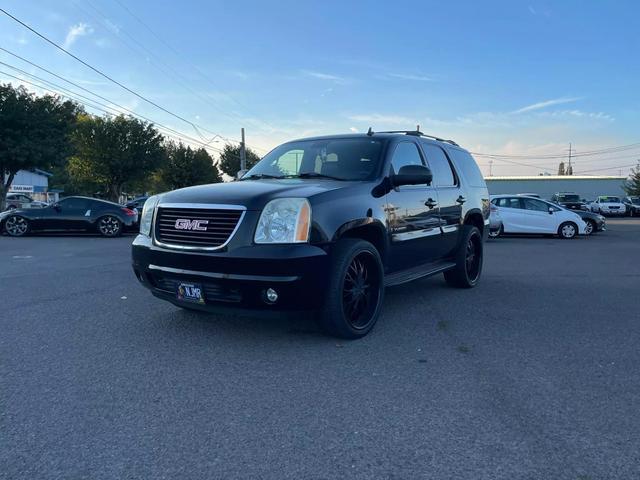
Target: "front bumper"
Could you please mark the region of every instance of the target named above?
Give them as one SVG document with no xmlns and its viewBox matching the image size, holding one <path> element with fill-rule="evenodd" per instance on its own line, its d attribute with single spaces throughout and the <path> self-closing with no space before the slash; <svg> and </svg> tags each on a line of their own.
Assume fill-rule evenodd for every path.
<svg viewBox="0 0 640 480">
<path fill-rule="evenodd" d="M 132 261 L 134 273 L 140 282 L 156 296 L 177 305 L 217 312 L 248 312 L 252 314 L 266 314 L 289 311 L 317 310 L 323 299 L 329 268 L 329 260 L 327 250 L 310 244 L 288 245 L 254 245 L 213 252 L 196 252 L 178 251 L 154 245 L 149 237 L 138 235 L 132 244 Z M 206 304 L 202 305 L 182 301 L 177 298 L 177 287 L 182 282 L 202 284 Z M 267 302 L 265 293 L 268 288 L 274 289 L 279 296 L 275 303 Z"/>
</svg>

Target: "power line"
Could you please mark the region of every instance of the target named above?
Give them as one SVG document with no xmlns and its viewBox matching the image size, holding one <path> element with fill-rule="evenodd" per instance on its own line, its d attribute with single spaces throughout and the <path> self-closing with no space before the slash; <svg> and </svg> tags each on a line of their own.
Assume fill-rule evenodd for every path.
<svg viewBox="0 0 640 480">
<path fill-rule="evenodd" d="M 511 159 L 562 159 L 566 158 L 566 154 L 549 154 L 541 155 L 529 154 L 525 155 L 509 154 L 495 154 L 475 152 L 470 152 L 475 156 L 498 159 L 504 158 Z M 640 148 L 640 142 L 632 144 L 582 152 L 572 154 L 572 158 L 599 155 L 607 153 L 615 153 L 627 150 L 632 150 Z"/>
<path fill-rule="evenodd" d="M 173 132 L 179 136 L 194 142 L 218 152 L 222 151 L 210 146 L 210 142 L 204 142 L 189 136 L 183 133 L 166 126 L 150 118 L 138 113 L 84 87 L 28 60 L 1 47 L 0 49 L 27 63 L 48 73 L 49 74 L 74 86 L 121 109 L 138 118 L 142 119 L 165 129 Z M 104 107 L 120 113 L 115 109 L 80 94 L 30 73 L 0 61 L 0 63 L 6 66 L 38 80 L 49 84 L 57 88 L 71 93 L 79 97 L 84 98 Z"/>
<path fill-rule="evenodd" d="M 198 127 L 196 124 L 179 115 L 174 113 L 140 94 L 106 74 L 97 68 L 91 65 L 39 32 L 0 7 L 0 12 L 1 12 L 26 28 L 39 37 L 82 64 L 104 78 L 119 86 L 130 93 L 170 115 L 190 125 L 197 131 Z"/>
<path fill-rule="evenodd" d="M 0 70 L 0 74 L 4 75 L 43 90 L 48 91 L 77 102 L 93 109 L 109 115 L 115 116 L 121 113 L 112 107 L 72 91 L 38 76 L 24 71 L 18 68 L 0 61 L 0 64 L 7 66 L 23 74 L 33 78 L 49 86 L 47 87 L 27 80 Z M 217 153 L 222 153 L 222 150 L 214 148 L 195 138 L 191 137 L 169 127 L 163 125 L 159 123 L 148 120 L 158 129 L 162 131 L 168 137 L 182 142 L 196 144 L 198 148 L 210 149 Z M 53 89 L 63 90 L 70 93 L 65 94 Z M 133 116 L 139 117 L 146 120 L 146 118 L 134 113 Z M 172 132 L 174 135 L 168 134 L 164 131 Z M 231 155 L 239 159 L 239 155 Z M 77 97 L 79 97 L 85 100 L 81 100 Z"/>
</svg>

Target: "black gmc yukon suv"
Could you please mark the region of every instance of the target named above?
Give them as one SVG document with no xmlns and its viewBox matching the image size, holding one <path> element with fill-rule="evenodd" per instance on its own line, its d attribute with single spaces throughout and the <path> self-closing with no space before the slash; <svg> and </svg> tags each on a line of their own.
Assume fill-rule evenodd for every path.
<svg viewBox="0 0 640 480">
<path fill-rule="evenodd" d="M 465 288 L 476 286 L 482 271 L 484 240 L 488 232 L 489 198 L 485 182 L 472 156 L 453 142 L 425 135 L 418 131 L 373 133 L 327 136 L 292 141 L 275 148 L 238 181 L 185 188 L 149 198 L 142 212 L 140 233 L 132 244 L 133 269 L 139 281 L 158 297 L 186 309 L 280 315 L 312 310 L 327 333 L 344 338 L 359 338 L 370 332 L 380 313 L 385 288 L 441 272 L 449 284 Z"/>
</svg>

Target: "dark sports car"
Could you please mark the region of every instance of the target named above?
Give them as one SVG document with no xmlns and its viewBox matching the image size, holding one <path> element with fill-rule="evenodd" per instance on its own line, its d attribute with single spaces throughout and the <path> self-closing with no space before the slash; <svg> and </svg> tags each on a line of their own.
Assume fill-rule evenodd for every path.
<svg viewBox="0 0 640 480">
<path fill-rule="evenodd" d="M 56 203 L 44 208 L 34 209 L 16 209 L 0 214 L 0 232 L 4 231 L 11 236 L 22 236 L 32 232 L 43 231 L 93 231 L 107 237 L 112 237 L 120 235 L 124 229 L 133 228 L 137 225 L 137 212 L 116 203 L 85 197 L 76 196 L 65 198 Z"/>
</svg>

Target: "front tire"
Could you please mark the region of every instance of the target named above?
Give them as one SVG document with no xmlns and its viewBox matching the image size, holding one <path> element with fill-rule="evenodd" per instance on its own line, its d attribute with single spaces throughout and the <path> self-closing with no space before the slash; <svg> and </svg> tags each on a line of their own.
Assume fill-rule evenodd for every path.
<svg viewBox="0 0 640 480">
<path fill-rule="evenodd" d="M 110 215 L 102 217 L 98 220 L 97 225 L 98 232 L 105 237 L 114 237 L 119 236 L 122 232 L 122 223 L 117 217 Z"/>
<path fill-rule="evenodd" d="M 577 224 L 570 222 L 564 222 L 559 226 L 558 230 L 558 234 L 560 238 L 565 239 L 572 239 L 577 236 L 579 232 Z"/>
<path fill-rule="evenodd" d="M 596 223 L 591 220 L 585 220 L 586 225 L 585 230 L 585 235 L 592 235 L 596 230 Z"/>
<path fill-rule="evenodd" d="M 30 226 L 29 221 L 25 218 L 21 216 L 17 215 L 11 215 L 4 221 L 4 228 L 8 235 L 15 237 L 20 237 L 26 235 L 30 230 Z"/>
<path fill-rule="evenodd" d="M 372 330 L 379 316 L 384 296 L 384 272 L 382 262 L 378 251 L 372 244 L 364 240 L 347 238 L 338 241 L 331 254 L 331 266 L 328 285 L 323 305 L 318 315 L 318 319 L 322 329 L 330 335 L 347 339 L 356 339 L 364 337 Z"/>
<path fill-rule="evenodd" d="M 448 284 L 460 288 L 471 288 L 476 286 L 479 280 L 482 271 L 483 261 L 483 248 L 482 235 L 477 227 L 469 225 L 464 225 L 462 232 L 462 239 L 454 258 L 456 265 L 453 269 L 444 272 L 444 278 Z"/>
</svg>

